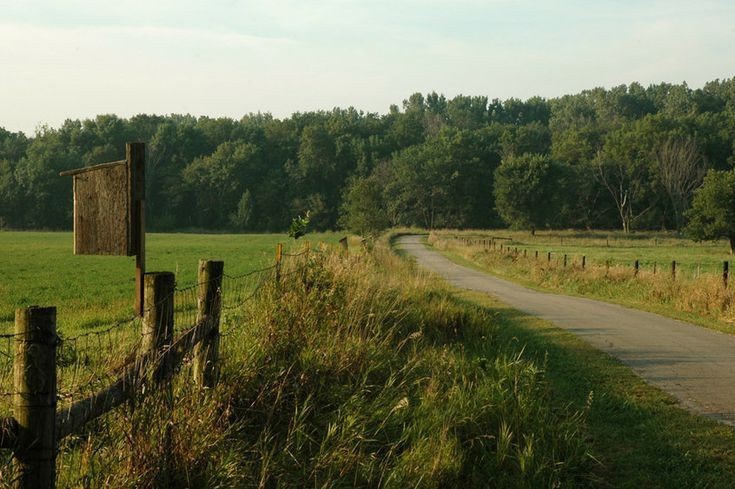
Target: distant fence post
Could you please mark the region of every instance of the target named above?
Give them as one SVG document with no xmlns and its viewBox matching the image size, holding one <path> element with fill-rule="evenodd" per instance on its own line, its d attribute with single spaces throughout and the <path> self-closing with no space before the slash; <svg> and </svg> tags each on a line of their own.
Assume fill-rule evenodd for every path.
<svg viewBox="0 0 735 489">
<path fill-rule="evenodd" d="M 672 279 L 675 279 L 676 277 L 676 261 L 674 260 L 671 265 L 671 271 Z"/>
<path fill-rule="evenodd" d="M 583 270 L 585 269 L 586 265 L 586 256 L 582 256 L 582 260 L 581 265 Z"/>
<path fill-rule="evenodd" d="M 550 263 L 551 261 L 551 252 L 548 252 L 547 255 L 547 263 Z"/>
<path fill-rule="evenodd" d="M 566 267 L 567 265 L 567 256 L 565 253 L 563 256 L 563 267 Z"/>
<path fill-rule="evenodd" d="M 637 278 L 639 271 L 639 261 L 637 258 L 634 263 L 634 276 L 636 276 Z"/>
<path fill-rule="evenodd" d="M 276 284 L 280 283 L 281 274 L 281 270 L 283 251 L 283 244 L 279 242 L 276 246 L 275 259 L 275 278 Z"/>
<path fill-rule="evenodd" d="M 32 307 L 15 310 L 14 368 L 14 394 L 13 398 L 14 414 L 18 427 L 17 444 L 14 455 L 19 468 L 19 476 L 14 487 L 21 488 L 55 488 L 56 450 L 56 403 L 57 397 L 56 374 L 56 349 L 58 342 L 56 331 L 56 307 Z"/>
<path fill-rule="evenodd" d="M 212 328 L 208 334 L 195 347 L 194 351 L 193 374 L 196 383 L 204 387 L 214 387 L 217 381 L 219 354 L 220 333 L 219 329 L 221 306 L 223 269 L 224 261 L 200 260 L 198 272 L 198 289 L 196 325 L 207 324 Z"/>
<path fill-rule="evenodd" d="M 655 260 L 653 263 L 653 274 L 656 275 L 657 271 L 657 263 Z"/>
<path fill-rule="evenodd" d="M 724 287 L 727 288 L 728 284 L 729 268 L 729 262 L 724 260 L 723 265 L 723 269 L 722 278 Z"/>
<path fill-rule="evenodd" d="M 538 250 L 536 250 L 535 253 L 535 259 L 538 260 Z"/>
<path fill-rule="evenodd" d="M 339 240 L 339 242 L 343 249 L 346 255 L 347 254 L 349 253 L 348 241 L 348 238 L 345 236 Z"/>
<path fill-rule="evenodd" d="M 174 327 L 174 305 L 175 275 L 170 272 L 158 272 L 156 273 L 146 273 L 144 277 L 145 290 L 144 294 L 145 306 L 142 326 L 143 330 L 142 353 L 146 354 L 150 352 L 162 352 L 173 343 Z M 161 363 L 154 368 L 153 378 L 156 382 L 165 379 L 171 372 L 171 357 L 167 356 L 165 360 L 161 359 Z"/>
</svg>

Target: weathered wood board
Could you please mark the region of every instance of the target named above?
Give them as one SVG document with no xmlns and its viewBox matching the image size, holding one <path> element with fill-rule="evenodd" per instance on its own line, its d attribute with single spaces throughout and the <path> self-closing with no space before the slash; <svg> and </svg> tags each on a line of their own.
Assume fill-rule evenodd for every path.
<svg viewBox="0 0 735 489">
<path fill-rule="evenodd" d="M 131 244 L 131 207 L 130 178 L 128 165 L 124 163 L 96 169 L 74 175 L 74 253 L 80 255 L 119 255 L 130 256 L 136 253 Z"/>
</svg>

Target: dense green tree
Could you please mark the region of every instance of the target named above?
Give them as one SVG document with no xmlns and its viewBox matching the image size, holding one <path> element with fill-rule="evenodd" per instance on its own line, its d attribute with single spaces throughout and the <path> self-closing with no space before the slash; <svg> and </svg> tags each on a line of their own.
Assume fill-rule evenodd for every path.
<svg viewBox="0 0 735 489">
<path fill-rule="evenodd" d="M 533 234 L 537 229 L 551 226 L 562 208 L 564 168 L 544 155 L 524 154 L 526 155 L 507 157 L 495 171 L 495 180 L 494 193 L 497 210 L 505 223 L 516 229 L 529 229 Z"/>
<path fill-rule="evenodd" d="M 374 175 L 369 177 L 353 179 L 346 188 L 344 197 L 341 206 L 339 223 L 341 227 L 362 236 L 376 235 L 391 225 L 384 200 L 383 188 L 378 176 Z"/>
<path fill-rule="evenodd" d="M 695 191 L 691 208 L 686 213 L 689 220 L 686 233 L 696 240 L 715 240 L 724 238 L 729 240 L 730 248 L 730 253 L 735 252 L 735 170 L 725 171 L 710 170 L 705 177 L 702 186 Z"/>
</svg>

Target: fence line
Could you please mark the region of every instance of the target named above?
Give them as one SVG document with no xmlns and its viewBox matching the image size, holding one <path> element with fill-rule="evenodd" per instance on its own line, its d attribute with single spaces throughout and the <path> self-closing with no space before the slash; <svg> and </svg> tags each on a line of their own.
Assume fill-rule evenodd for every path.
<svg viewBox="0 0 735 489">
<path fill-rule="evenodd" d="M 507 245 L 500 244 L 496 245 L 495 240 L 502 239 L 511 239 L 509 238 L 502 238 L 480 239 L 457 236 L 449 237 L 449 239 L 467 246 L 481 246 L 484 251 L 495 251 L 506 255 L 511 254 L 516 259 L 520 256 L 518 248 L 511 248 Z M 728 288 L 729 276 L 729 261 L 723 261 L 720 271 L 711 272 L 720 276 L 724 288 Z M 670 274 L 673 280 L 683 275 L 683 267 L 681 263 L 673 260 L 670 266 Z M 637 277 L 642 269 L 642 264 L 648 263 L 638 259 L 634 259 L 630 264 L 633 277 Z M 702 270 L 701 263 L 691 263 L 687 265 L 693 268 L 690 271 L 695 279 L 696 279 L 708 272 Z M 581 258 L 581 269 L 585 270 L 589 268 L 590 263 L 584 254 Z M 562 267 L 567 268 L 568 258 L 568 254 L 561 254 L 557 261 L 563 263 Z M 657 261 L 648 262 L 652 264 L 652 269 L 654 276 L 657 271 Z M 547 251 L 547 263 L 551 263 L 552 255 L 552 251 Z M 610 269 L 611 262 L 608 258 L 605 262 L 606 271 Z M 523 249 L 522 253 L 525 260 L 527 257 L 527 250 Z M 538 260 L 539 252 L 535 249 L 535 256 L 534 260 Z"/>
<path fill-rule="evenodd" d="M 13 399 L 13 416 L 0 417 L 0 448 L 12 449 L 18 475 L 14 482 L 16 487 L 55 487 L 57 446 L 65 437 L 79 432 L 89 423 L 126 402 L 167 386 L 187 360 L 191 360 L 194 383 L 204 389 L 216 386 L 220 359 L 220 311 L 240 307 L 253 298 L 271 279 L 277 284 L 285 277 L 306 267 L 281 275 L 283 257 L 309 256 L 309 247 L 298 253 L 284 253 L 279 243 L 273 265 L 235 276 L 225 275 L 223 262 L 200 260 L 198 283 L 176 289 L 172 272 L 145 275 L 146 297 L 143 315 L 118 321 L 102 329 L 68 337 L 56 333 L 56 309 L 32 307 L 17 310 L 14 333 L 0 335 L 6 349 L 0 348 L 0 381 L 7 381 L 11 371 L 23 372 L 14 376 L 13 392 L 0 392 L 0 401 L 4 397 Z M 111 352 L 125 353 L 129 353 L 116 365 L 110 365 Z M 223 290 L 232 285 L 234 300 L 225 302 Z M 177 323 L 184 331 L 175 332 Z"/>
</svg>

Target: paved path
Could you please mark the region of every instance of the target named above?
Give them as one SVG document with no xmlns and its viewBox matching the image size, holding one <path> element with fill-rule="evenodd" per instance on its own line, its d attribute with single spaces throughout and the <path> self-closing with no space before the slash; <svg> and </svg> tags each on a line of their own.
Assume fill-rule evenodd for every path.
<svg viewBox="0 0 735 489">
<path fill-rule="evenodd" d="M 487 293 L 518 310 L 540 317 L 581 337 L 591 345 L 616 357 L 628 365 L 645 380 L 678 398 L 686 408 L 735 426 L 735 335 L 725 334 L 654 314 L 594 300 L 535 291 L 511 282 L 455 264 L 436 251 L 421 244 L 422 236 L 400 236 L 398 246 L 415 257 L 419 265 L 440 275 L 454 286 Z"/>
</svg>

